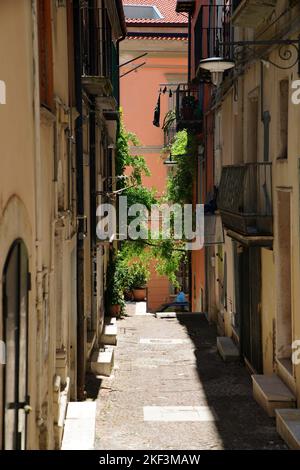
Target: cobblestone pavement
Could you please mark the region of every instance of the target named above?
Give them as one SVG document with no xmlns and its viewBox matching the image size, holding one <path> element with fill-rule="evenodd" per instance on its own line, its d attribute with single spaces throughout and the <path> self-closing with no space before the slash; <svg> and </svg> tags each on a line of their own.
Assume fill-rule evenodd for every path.
<svg viewBox="0 0 300 470">
<path fill-rule="evenodd" d="M 286 449 L 285 445 L 276 432 L 274 419 L 269 418 L 252 398 L 251 377 L 241 363 L 224 363 L 217 353 L 215 328 L 209 325 L 204 316 L 196 315 L 192 320 L 190 314 L 178 319 L 158 319 L 153 316 L 137 316 L 132 314 L 118 321 L 118 339 L 113 376 L 101 381 L 97 402 L 96 435 L 95 449 L 101 450 L 160 449 L 196 449 L 201 450 L 224 449 Z M 204 412 L 203 421 L 166 422 L 162 421 L 144 421 L 144 407 L 151 406 L 205 406 L 204 411 L 211 411 L 216 419 L 207 422 Z M 173 344 L 160 344 L 157 340 L 149 344 L 142 341 L 147 338 L 180 340 Z"/>
</svg>

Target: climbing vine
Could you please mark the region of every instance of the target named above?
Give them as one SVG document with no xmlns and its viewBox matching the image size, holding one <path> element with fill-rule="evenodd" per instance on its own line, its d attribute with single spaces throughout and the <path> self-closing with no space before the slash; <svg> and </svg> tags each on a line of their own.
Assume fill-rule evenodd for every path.
<svg viewBox="0 0 300 470">
<path fill-rule="evenodd" d="M 167 198 L 174 203 L 187 204 L 192 202 L 193 188 L 193 183 L 196 171 L 196 156 L 197 152 L 196 145 L 196 140 L 194 136 L 189 134 L 186 130 L 181 130 L 176 134 L 173 142 L 168 150 L 169 150 L 176 165 L 173 171 L 168 175 L 167 192 Z"/>
<path fill-rule="evenodd" d="M 151 238 L 151 234 L 146 221 L 145 227 L 148 232 L 148 239 L 126 240 L 120 243 L 119 249 L 118 253 L 113 256 L 112 280 L 111 285 L 114 301 L 119 297 L 122 304 L 124 297 L 123 293 L 129 288 L 132 276 L 132 266 L 138 266 L 134 264 L 138 259 L 139 264 L 143 266 L 145 277 L 149 276 L 151 263 L 153 264 L 158 274 L 167 276 L 174 285 L 178 287 L 177 275 L 181 262 L 186 259 L 186 252 L 184 248 L 184 243 L 171 238 L 165 239 L 161 231 L 155 239 Z M 152 206 L 160 203 L 154 188 L 150 189 L 142 185 L 142 180 L 143 176 L 150 176 L 150 171 L 143 156 L 137 155 L 132 155 L 130 151 L 131 146 L 139 146 L 139 141 L 136 135 L 127 131 L 124 125 L 121 112 L 121 117 L 118 131 L 116 161 L 116 175 L 119 176 L 118 183 L 118 189 L 122 190 L 122 196 L 127 196 L 127 201 L 128 207 L 138 203 L 143 205 L 150 211 Z M 177 153 L 179 159 L 179 153 L 186 153 L 187 143 L 182 133 L 182 143 L 178 140 L 174 144 L 174 149 Z M 175 183 L 173 183 L 174 188 L 173 192 L 169 189 L 172 185 L 169 178 L 168 185 L 168 197 L 170 201 L 175 192 Z M 130 223 L 130 218 L 128 217 L 128 223 Z"/>
</svg>

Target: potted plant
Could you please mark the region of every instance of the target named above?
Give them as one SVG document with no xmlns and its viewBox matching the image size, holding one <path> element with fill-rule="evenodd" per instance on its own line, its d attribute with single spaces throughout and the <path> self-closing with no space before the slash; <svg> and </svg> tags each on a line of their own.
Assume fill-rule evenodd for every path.
<svg viewBox="0 0 300 470">
<path fill-rule="evenodd" d="M 117 260 L 114 258 L 112 258 L 109 265 L 108 270 L 108 283 L 106 293 L 106 304 L 109 309 L 111 315 L 116 316 L 120 316 L 123 310 L 125 305 L 123 289 L 120 272 L 119 266 Z"/>
<path fill-rule="evenodd" d="M 146 287 L 150 274 L 148 267 L 142 264 L 135 262 L 130 265 L 131 275 L 132 290 L 135 301 L 142 301 L 146 299 L 147 292 Z"/>
<path fill-rule="evenodd" d="M 113 296 L 111 300 L 110 312 L 112 316 L 114 316 L 119 317 L 121 314 L 121 309 L 122 307 L 120 299 L 118 295 L 114 296 Z"/>
<path fill-rule="evenodd" d="M 132 275 L 130 267 L 127 263 L 122 262 L 118 265 L 117 270 L 117 274 L 118 280 L 120 283 L 120 287 L 123 293 L 124 297 L 124 299 L 128 301 L 132 301 L 133 299 L 132 286 Z"/>
<path fill-rule="evenodd" d="M 182 100 L 181 111 L 181 115 L 183 120 L 193 120 L 194 118 L 196 107 L 196 102 L 197 104 L 195 97 L 191 95 L 185 95 Z"/>
</svg>

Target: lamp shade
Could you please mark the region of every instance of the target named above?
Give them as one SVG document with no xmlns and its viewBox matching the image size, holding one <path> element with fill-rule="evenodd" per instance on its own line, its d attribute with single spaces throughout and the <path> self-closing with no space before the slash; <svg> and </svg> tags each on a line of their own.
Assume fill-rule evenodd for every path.
<svg viewBox="0 0 300 470">
<path fill-rule="evenodd" d="M 221 57 L 213 57 L 205 59 L 204 59 L 200 61 L 200 66 L 201 68 L 209 71 L 212 73 L 218 73 L 216 72 L 222 73 L 234 67 L 235 66 L 235 62 L 229 59 L 225 59 Z"/>
</svg>

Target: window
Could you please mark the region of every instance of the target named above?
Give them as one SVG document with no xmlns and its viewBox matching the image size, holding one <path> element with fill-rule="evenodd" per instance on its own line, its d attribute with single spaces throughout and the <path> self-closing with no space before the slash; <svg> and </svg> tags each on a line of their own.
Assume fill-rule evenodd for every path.
<svg viewBox="0 0 300 470">
<path fill-rule="evenodd" d="M 279 116 L 279 124 L 280 130 L 279 134 L 280 138 L 279 148 L 279 152 L 278 159 L 287 159 L 288 155 L 288 115 L 289 93 L 289 80 L 285 79 L 286 80 L 281 80 L 279 86 L 280 100 L 279 107 L 280 105 Z"/>
<path fill-rule="evenodd" d="M 129 19 L 148 19 L 153 20 L 158 19 L 162 19 L 163 17 L 160 12 L 156 6 L 136 5 L 124 5 L 124 9 L 125 17 Z"/>
<path fill-rule="evenodd" d="M 52 39 L 51 3 L 51 0 L 38 0 L 38 30 L 39 52 L 39 63 L 40 85 L 40 97 L 41 105 L 46 107 L 51 110 L 53 107 L 53 62 Z"/>
<path fill-rule="evenodd" d="M 85 4 L 81 9 L 81 32 L 82 54 L 82 76 L 91 76 L 98 75 L 99 63 L 99 37 L 98 17 L 96 9 Z"/>
</svg>

